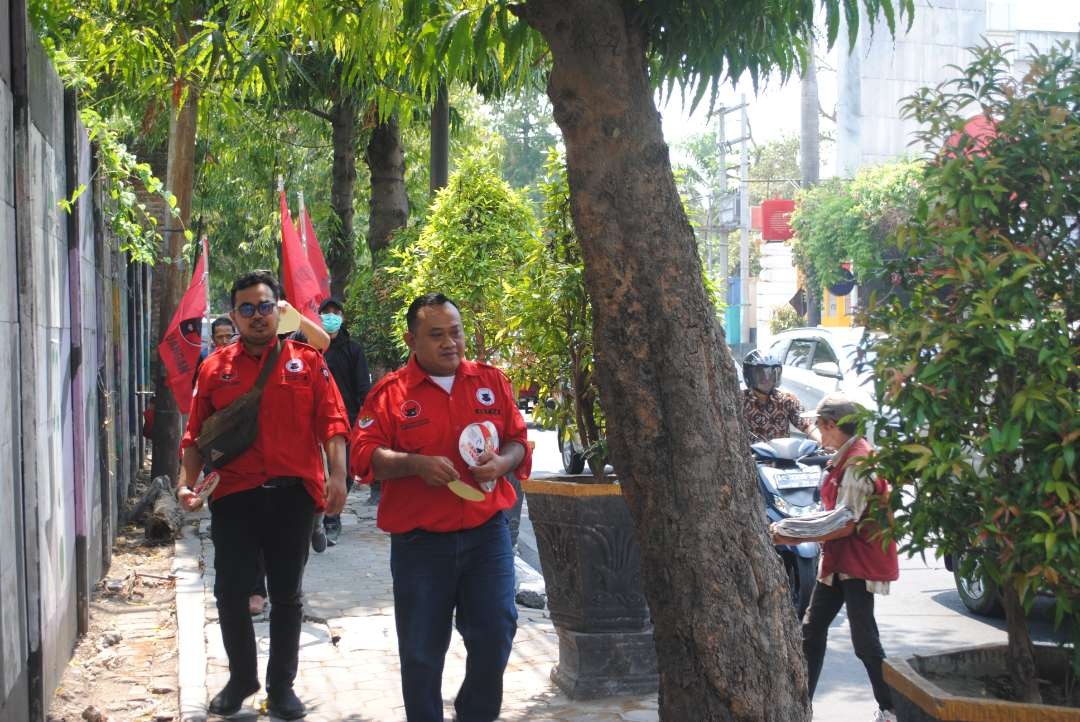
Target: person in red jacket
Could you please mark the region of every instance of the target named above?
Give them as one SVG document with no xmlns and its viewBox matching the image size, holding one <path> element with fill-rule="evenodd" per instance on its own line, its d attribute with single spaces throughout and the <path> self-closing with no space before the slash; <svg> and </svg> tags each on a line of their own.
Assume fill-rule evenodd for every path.
<svg viewBox="0 0 1080 722">
<path fill-rule="evenodd" d="M 456 717 L 462 722 L 490 722 L 498 718 L 502 699 L 502 678 L 516 631 L 513 555 L 506 511 L 514 505 L 517 495 L 506 475 L 528 476 L 530 465 L 525 423 L 517 408 L 507 377 L 495 367 L 465 360 L 465 333 L 457 306 L 442 294 L 429 294 L 416 299 L 408 308 L 406 341 L 412 353 L 406 365 L 382 378 L 369 392 L 354 428 L 351 447 L 351 470 L 361 482 L 384 481 L 376 517 L 379 528 L 391 534 L 391 566 L 404 702 L 408 722 L 443 722 L 442 672 L 454 619 L 467 651 L 466 675 L 455 699 Z"/>
<path fill-rule="evenodd" d="M 857 433 L 854 417 L 861 408 L 841 393 L 835 392 L 826 396 L 809 416 L 816 416 L 816 424 L 825 447 L 837 449 L 821 488 L 821 497 L 826 512 L 842 513 L 846 508 L 855 520 L 826 537 L 782 537 L 773 532 L 774 543 L 806 541 L 823 541 L 820 573 L 802 624 L 803 646 L 808 665 L 808 688 L 812 700 L 821 671 L 827 646 L 828 629 L 842 606 L 846 608 L 855 653 L 866 669 L 878 707 L 874 720 L 895 720 L 891 693 L 883 678 L 882 664 L 885 657 L 874 615 L 874 594 L 888 594 L 890 583 L 898 578 L 898 558 L 895 540 L 883 545 L 882 528 L 867 515 L 872 498 L 880 505 L 887 504 L 889 489 L 886 481 L 861 472 L 856 461 L 873 453 L 869 442 Z M 785 530 L 797 529 L 800 519 L 789 519 L 784 522 Z"/>
<path fill-rule="evenodd" d="M 187 427 L 182 440 L 183 464 L 177 495 L 185 511 L 197 510 L 203 502 L 190 487 L 198 478 L 204 462 L 195 443 L 205 420 L 252 388 L 276 343 L 280 350 L 263 388 L 259 409 L 257 435 L 252 446 L 217 471 L 221 475 L 210 501 L 215 574 L 214 589 L 223 643 L 229 662 L 230 680 L 209 704 L 209 713 L 226 716 L 238 713 L 245 699 L 259 690 L 256 643 L 249 608 L 249 595 L 256 581 L 257 555 L 263 554 L 272 607 L 266 684 L 269 712 L 282 719 L 298 719 L 307 713 L 304 705 L 294 692 L 302 618 L 302 582 L 315 510 L 339 513 L 345 501 L 345 451 L 349 426 L 344 405 L 321 354 L 313 347 L 295 340 L 278 341 L 279 295 L 277 280 L 265 270 L 238 277 L 231 290 L 232 317 L 241 339 L 207 357 L 200 370 Z M 325 485 L 321 447 L 325 448 L 330 464 L 330 482 Z"/>
</svg>

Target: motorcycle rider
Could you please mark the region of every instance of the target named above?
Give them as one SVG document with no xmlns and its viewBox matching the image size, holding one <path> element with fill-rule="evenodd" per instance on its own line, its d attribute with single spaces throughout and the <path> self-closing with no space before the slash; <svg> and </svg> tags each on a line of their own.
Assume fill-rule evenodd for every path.
<svg viewBox="0 0 1080 722">
<path fill-rule="evenodd" d="M 778 388 L 782 375 L 782 363 L 777 357 L 761 350 L 753 350 L 743 359 L 743 377 L 746 387 L 742 392 L 744 420 L 752 436 L 764 441 L 790 436 L 789 429 L 791 425 L 814 440 L 821 441 L 820 436 L 809 420 L 802 417 L 804 410 L 798 399 L 792 394 Z"/>
</svg>

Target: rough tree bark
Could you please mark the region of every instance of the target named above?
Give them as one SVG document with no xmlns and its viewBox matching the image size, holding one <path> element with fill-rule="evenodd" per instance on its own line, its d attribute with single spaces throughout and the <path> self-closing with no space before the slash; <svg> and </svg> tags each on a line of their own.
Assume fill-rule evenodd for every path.
<svg viewBox="0 0 1080 722">
<path fill-rule="evenodd" d="M 377 253 L 387 246 L 393 231 L 406 225 L 409 211 L 405 180 L 404 150 L 396 116 L 392 116 L 373 128 L 367 147 L 365 158 L 370 174 L 371 183 L 368 245 L 374 259 Z"/>
<path fill-rule="evenodd" d="M 1038 672 L 1035 660 L 1034 649 L 1027 623 L 1026 614 L 1017 591 L 1012 582 L 1002 586 L 1002 599 L 1006 617 L 1008 640 L 1007 654 L 1009 671 L 1014 693 L 1019 701 L 1034 704 L 1042 704 L 1042 698 L 1038 683 Z"/>
<path fill-rule="evenodd" d="M 660 715 L 662 720 L 807 720 L 809 716 L 806 676 L 793 609 L 777 556 L 768 540 L 737 398 L 737 381 L 705 291 L 694 238 L 678 196 L 646 68 L 643 36 L 625 16 L 620 0 L 528 0 L 516 11 L 548 40 L 554 62 L 547 90 L 565 140 L 573 216 L 584 254 L 587 286 L 593 303 L 596 374 L 608 422 L 609 448 L 639 535 L 646 593 L 653 616 L 660 673 Z"/>
<path fill-rule="evenodd" d="M 353 226 L 354 209 L 353 200 L 357 174 L 356 165 L 356 136 L 359 114 L 356 102 L 349 91 L 343 88 L 334 100 L 331 111 L 332 143 L 333 147 L 331 203 L 337 222 L 332 229 L 326 253 L 332 297 L 343 298 L 354 261 Z"/>
<path fill-rule="evenodd" d="M 178 216 L 169 215 L 164 230 L 164 254 L 171 259 L 170 265 L 160 264 L 155 271 L 163 275 L 158 328 L 161 335 L 166 332 L 188 282 L 189 264 L 183 263 L 182 250 L 185 240 L 184 232 L 190 220 L 193 189 L 199 94 L 196 85 L 186 84 L 187 98 L 182 98 L 184 86 L 178 84 L 173 93 L 170 123 L 168 160 L 165 187 L 176 197 Z M 151 478 L 167 475 L 174 485 L 177 481 L 179 469 L 180 415 L 175 400 L 166 380 L 163 366 L 158 364 L 159 369 L 155 382 L 155 416 L 153 436 Z"/>
<path fill-rule="evenodd" d="M 433 104 L 430 129 L 430 175 L 429 186 L 432 197 L 440 189 L 446 186 L 448 182 L 449 166 L 449 106 L 448 91 L 445 81 L 440 86 Z"/>
</svg>

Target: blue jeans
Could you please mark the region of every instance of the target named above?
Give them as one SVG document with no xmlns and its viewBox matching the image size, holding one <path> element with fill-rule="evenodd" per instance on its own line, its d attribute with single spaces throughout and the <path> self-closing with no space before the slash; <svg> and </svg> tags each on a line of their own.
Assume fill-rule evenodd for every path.
<svg viewBox="0 0 1080 722">
<path fill-rule="evenodd" d="M 458 532 L 442 533 L 415 531 L 391 536 L 391 566 L 404 702 L 408 722 L 443 722 L 441 683 L 445 656 L 451 640 L 453 615 L 467 651 L 466 675 L 454 702 L 458 722 L 492 722 L 499 717 L 502 698 L 502 678 L 516 631 L 517 614 L 514 597 L 514 564 L 506 515 L 500 512 L 479 527 Z"/>
</svg>

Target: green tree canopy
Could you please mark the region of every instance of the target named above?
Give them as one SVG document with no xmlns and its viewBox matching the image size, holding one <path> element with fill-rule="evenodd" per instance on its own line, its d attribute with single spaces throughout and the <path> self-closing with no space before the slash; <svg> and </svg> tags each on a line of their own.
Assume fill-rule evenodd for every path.
<svg viewBox="0 0 1080 722">
<path fill-rule="evenodd" d="M 876 343 L 875 383 L 879 404 L 894 414 L 893 425 L 879 424 L 877 471 L 894 482 L 895 535 L 909 552 L 949 553 L 975 563 L 1002 589 L 1008 622 L 1010 667 L 1017 699 L 1036 701 L 1039 694 L 1024 610 L 1039 589 L 1050 590 L 1056 598 L 1056 620 L 1072 619 L 1073 631 L 1080 634 L 1080 398 L 1080 269 L 1076 243 L 1080 232 L 1080 181 L 1075 164 L 1080 155 L 1080 57 L 1068 46 L 1035 58 L 1022 80 L 1013 80 L 1005 52 L 990 45 L 974 50 L 974 61 L 953 80 L 910 97 L 905 110 L 925 128 L 918 135 L 933 155 L 922 176 L 923 195 L 914 214 L 895 234 L 899 257 L 883 268 L 899 288 L 872 309 L 870 324 L 888 333 Z M 996 130 L 992 137 L 970 138 L 962 129 L 974 113 L 990 120 Z M 1074 669 L 1080 674 L 1080 639 L 1074 637 Z"/>
<path fill-rule="evenodd" d="M 860 169 L 852 180 L 834 179 L 798 193 L 796 209 L 792 216 L 792 225 L 795 231 L 793 243 L 796 261 L 807 275 L 825 287 L 841 279 L 841 263 L 852 262 L 852 271 L 860 283 L 870 280 L 880 267 L 887 248 L 887 236 L 911 216 L 919 200 L 924 164 L 917 160 L 908 160 Z M 820 287 L 814 296 L 819 297 Z"/>
<path fill-rule="evenodd" d="M 388 268 L 398 279 L 399 320 L 404 317 L 405 308 L 413 298 L 429 292 L 443 292 L 458 304 L 468 336 L 468 352 L 471 357 L 484 361 L 510 358 L 509 344 L 512 340 L 501 336 L 509 311 L 504 301 L 509 290 L 518 284 L 527 272 L 525 262 L 537 245 L 536 224 L 529 203 L 499 177 L 492 158 L 478 155 L 463 160 L 450 178 L 448 186 L 439 192 L 415 243 L 394 248 L 387 262 Z"/>
</svg>

